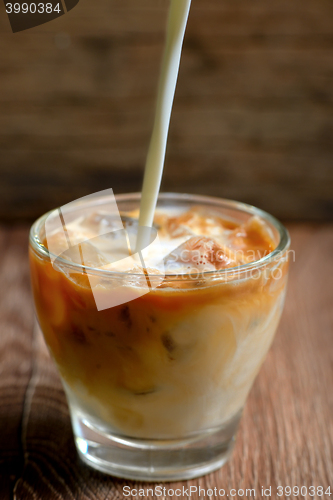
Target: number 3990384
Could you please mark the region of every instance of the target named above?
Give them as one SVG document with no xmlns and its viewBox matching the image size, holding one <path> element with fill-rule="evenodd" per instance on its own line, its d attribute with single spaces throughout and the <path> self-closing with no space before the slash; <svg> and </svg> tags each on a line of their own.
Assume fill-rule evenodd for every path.
<svg viewBox="0 0 333 500">
<path fill-rule="evenodd" d="M 7 14 L 13 14 L 11 13 L 17 14 L 21 13 L 25 14 L 27 13 L 34 14 L 36 13 L 43 14 L 47 13 L 50 14 L 56 11 L 59 15 L 62 11 L 59 3 L 53 7 L 52 3 L 23 3 L 21 4 L 17 2 L 15 3 L 6 3 L 6 10 Z"/>
</svg>

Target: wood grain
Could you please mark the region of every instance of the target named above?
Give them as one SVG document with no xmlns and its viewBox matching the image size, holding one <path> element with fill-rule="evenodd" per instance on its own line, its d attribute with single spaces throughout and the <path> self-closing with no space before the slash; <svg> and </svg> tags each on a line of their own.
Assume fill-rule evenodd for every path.
<svg viewBox="0 0 333 500">
<path fill-rule="evenodd" d="M 312 220 L 333 219 L 333 4 L 331 0 L 195 0 L 191 9 L 171 124 L 163 186 L 164 191 L 192 192 L 238 199 L 261 207 L 281 218 Z M 140 191 L 151 128 L 163 42 L 168 0 L 82 0 L 69 14 L 40 27 L 12 35 L 2 1 L 0 5 L 0 170 L 2 181 L 0 188 L 0 219 L 34 218 L 48 210 L 86 194 L 111 186 L 116 193 Z"/>
<path fill-rule="evenodd" d="M 333 315 L 332 307 L 333 289 L 330 279 L 333 272 L 333 225 L 291 225 L 290 229 L 295 260 L 291 267 L 290 280 L 284 314 L 272 347 L 249 396 L 231 462 L 218 471 L 197 480 L 169 484 L 168 488 L 194 485 L 203 488 L 256 489 L 256 498 L 263 498 L 260 488 L 272 486 L 273 494 L 278 485 L 302 486 L 319 485 L 333 489 Z M 0 232 L 0 323 L 1 327 L 0 348 L 0 500 L 111 500 L 124 498 L 122 489 L 125 484 L 135 488 L 153 486 L 113 478 L 100 474 L 80 463 L 76 455 L 65 397 L 55 368 L 50 359 L 39 330 L 33 326 L 33 307 L 29 287 L 28 266 L 26 254 L 28 229 L 9 229 L 3 227 Z M 294 496 L 298 499 L 323 498 L 327 500 L 330 496 Z M 199 500 L 199 496 L 194 494 L 191 498 Z M 149 493 L 148 498 L 159 498 Z"/>
</svg>

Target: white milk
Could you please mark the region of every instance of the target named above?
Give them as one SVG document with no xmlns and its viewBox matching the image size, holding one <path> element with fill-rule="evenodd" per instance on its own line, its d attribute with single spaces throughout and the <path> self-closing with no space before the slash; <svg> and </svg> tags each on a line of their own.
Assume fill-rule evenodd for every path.
<svg viewBox="0 0 333 500">
<path fill-rule="evenodd" d="M 171 0 L 167 30 L 166 41 L 159 84 L 155 117 L 152 135 L 146 162 L 140 207 L 139 226 L 152 227 L 153 221 L 163 170 L 169 125 L 179 68 L 183 41 L 190 7 L 191 0 Z M 145 242 L 143 233 L 139 229 L 137 243 L 137 250 L 143 248 L 149 242 Z"/>
</svg>

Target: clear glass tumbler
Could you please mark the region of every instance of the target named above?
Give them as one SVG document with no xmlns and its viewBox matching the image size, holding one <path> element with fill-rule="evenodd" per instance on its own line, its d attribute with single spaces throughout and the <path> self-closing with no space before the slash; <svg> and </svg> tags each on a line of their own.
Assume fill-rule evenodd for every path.
<svg viewBox="0 0 333 500">
<path fill-rule="evenodd" d="M 269 227 L 276 244 L 274 251 L 257 261 L 237 267 L 208 272 L 198 275 L 165 275 L 163 282 L 155 289 L 131 301 L 102 310 L 97 310 L 89 279 L 93 277 L 117 293 L 124 287 L 141 288 L 143 276 L 88 268 L 58 257 L 56 266 L 52 265 L 49 252 L 45 244 L 45 225 L 47 214 L 35 222 L 30 232 L 30 256 L 32 283 L 37 317 L 46 342 L 59 370 L 68 401 L 77 451 L 84 462 L 101 471 L 120 477 L 142 480 L 176 480 L 196 477 L 217 469 L 226 462 L 232 450 L 238 425 L 247 396 L 273 339 L 283 307 L 287 281 L 289 237 L 285 228 L 273 217 L 257 208 L 233 201 L 207 197 L 176 194 L 160 194 L 157 206 L 167 210 L 186 210 L 199 205 L 210 213 L 241 224 L 255 214 L 260 216 Z M 120 215 L 139 208 L 140 193 L 116 196 Z M 108 202 L 101 197 L 84 207 L 94 212 Z"/>
</svg>

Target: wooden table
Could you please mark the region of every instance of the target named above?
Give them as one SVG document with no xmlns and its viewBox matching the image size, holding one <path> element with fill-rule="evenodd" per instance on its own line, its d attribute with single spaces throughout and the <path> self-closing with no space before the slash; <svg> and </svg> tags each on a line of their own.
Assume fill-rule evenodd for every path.
<svg viewBox="0 0 333 500">
<path fill-rule="evenodd" d="M 257 498 L 267 498 L 261 494 L 261 487 L 272 487 L 271 499 L 286 498 L 277 496 L 277 486 L 323 486 L 325 491 L 330 485 L 332 495 L 296 496 L 291 498 L 333 498 L 333 235 L 333 225 L 291 225 L 290 230 L 296 258 L 292 265 L 286 306 L 275 340 L 248 399 L 231 462 L 216 472 L 199 479 L 186 482 L 166 484 L 167 489 L 193 486 L 223 489 L 231 496 L 235 490 L 244 489 L 233 498 L 250 498 L 250 493 L 245 490 L 255 488 Z M 123 486 L 128 485 L 132 489 L 152 486 L 105 476 L 80 463 L 76 455 L 65 397 L 57 373 L 38 330 L 34 328 L 34 315 L 30 289 L 27 256 L 28 229 L 24 227 L 9 229 L 3 227 L 0 231 L 0 326 L 0 499 L 35 500 L 67 500 L 132 498 L 123 496 Z M 199 495 L 193 492 L 191 498 L 198 499 Z M 149 492 L 148 497 L 159 498 Z M 167 494 L 163 498 L 177 498 Z"/>
</svg>

